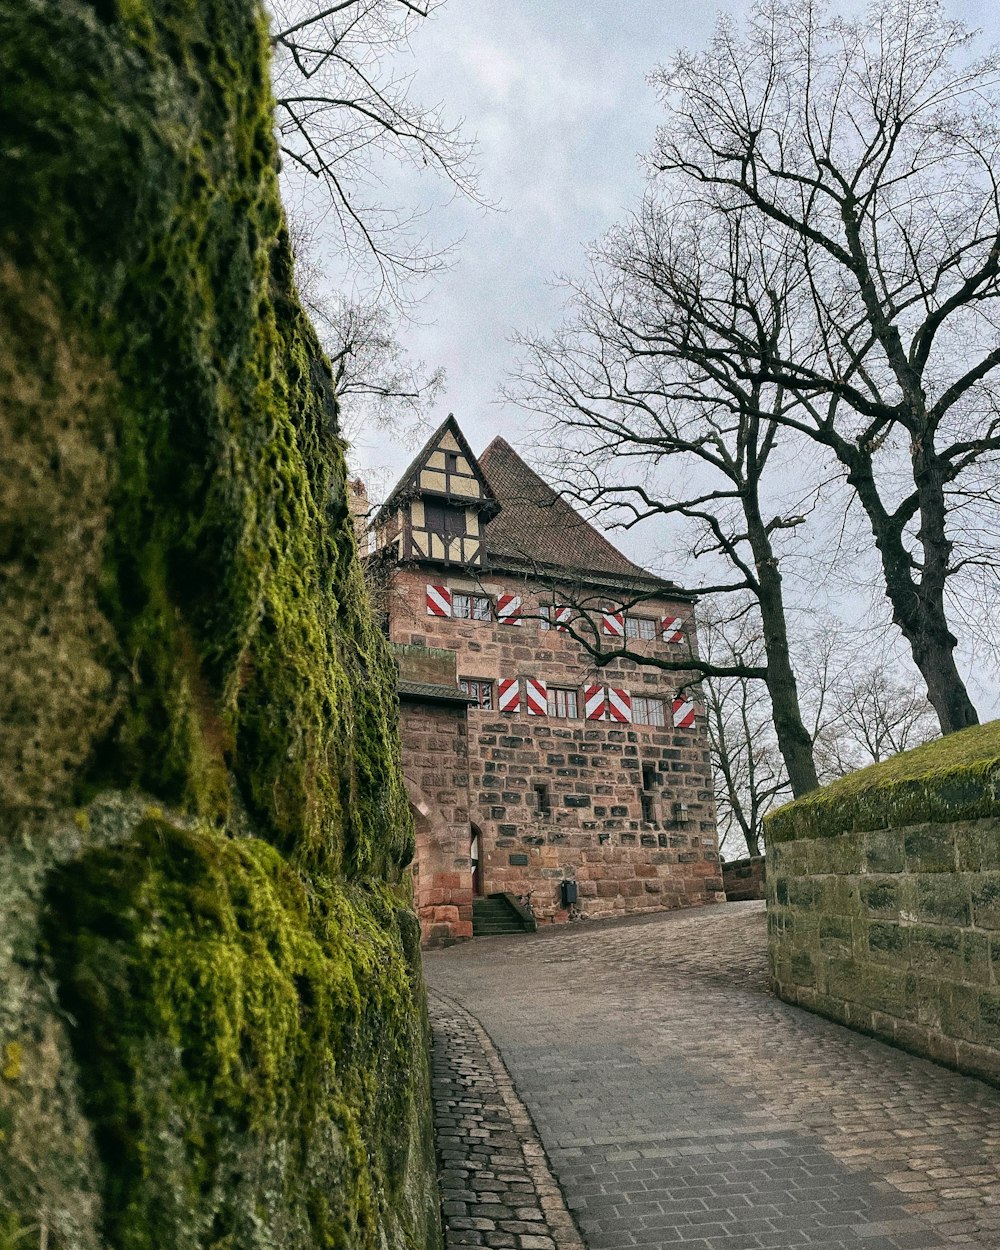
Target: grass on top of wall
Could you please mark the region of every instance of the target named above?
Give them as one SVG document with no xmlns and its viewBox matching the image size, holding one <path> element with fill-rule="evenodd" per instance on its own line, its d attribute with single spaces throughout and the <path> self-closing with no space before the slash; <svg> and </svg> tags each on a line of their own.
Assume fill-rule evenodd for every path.
<svg viewBox="0 0 1000 1250">
<path fill-rule="evenodd" d="M 766 842 L 773 844 L 804 838 L 832 837 L 845 833 L 913 825 L 925 822 L 945 822 L 1000 816 L 1000 720 L 954 733 L 846 776 L 773 812 L 765 821 Z"/>
</svg>

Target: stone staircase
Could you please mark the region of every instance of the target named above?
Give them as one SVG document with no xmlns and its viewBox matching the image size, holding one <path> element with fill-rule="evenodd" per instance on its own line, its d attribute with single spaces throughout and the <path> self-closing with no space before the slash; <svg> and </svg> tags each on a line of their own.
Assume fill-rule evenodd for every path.
<svg viewBox="0 0 1000 1250">
<path fill-rule="evenodd" d="M 495 894 L 485 897 L 475 898 L 473 905 L 473 933 L 475 937 L 520 933 L 533 930 L 518 911 L 503 894 Z"/>
</svg>

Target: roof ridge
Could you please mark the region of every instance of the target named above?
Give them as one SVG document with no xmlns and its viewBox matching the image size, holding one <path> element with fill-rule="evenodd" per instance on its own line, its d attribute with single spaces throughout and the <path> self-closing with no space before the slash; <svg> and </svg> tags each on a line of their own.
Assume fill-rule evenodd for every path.
<svg viewBox="0 0 1000 1250">
<path fill-rule="evenodd" d="M 574 508 L 564 495 L 547 481 L 521 457 L 519 453 L 501 436 L 497 436 L 483 453 L 479 460 L 481 465 L 488 452 L 498 445 L 512 456 L 520 467 L 525 471 L 540 485 L 550 498 L 553 504 L 559 505 L 581 526 L 585 527 L 593 538 L 618 560 L 623 561 L 632 569 L 648 577 L 655 577 L 624 554 L 585 516 Z M 488 470 L 483 465 L 484 471 L 488 474 Z"/>
</svg>

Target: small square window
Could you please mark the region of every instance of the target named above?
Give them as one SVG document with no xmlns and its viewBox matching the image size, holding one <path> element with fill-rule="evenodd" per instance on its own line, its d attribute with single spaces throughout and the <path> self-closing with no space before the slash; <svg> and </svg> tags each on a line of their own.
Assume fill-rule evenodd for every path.
<svg viewBox="0 0 1000 1250">
<path fill-rule="evenodd" d="M 638 696 L 632 696 L 632 715 L 633 723 L 642 725 L 665 726 L 665 703 L 663 699 Z"/>
<path fill-rule="evenodd" d="M 469 619 L 479 621 L 490 621 L 492 614 L 492 607 L 490 599 L 486 596 L 472 595 L 461 593 L 452 593 L 452 617 L 459 619 Z"/>
<path fill-rule="evenodd" d="M 459 684 L 462 692 L 476 699 L 476 706 L 482 709 L 492 710 L 494 706 L 493 697 L 493 681 L 477 678 L 461 678 Z"/>
<path fill-rule="evenodd" d="M 625 617 L 625 635 L 627 639 L 655 640 L 656 634 L 656 621 L 650 618 L 630 616 Z"/>
<path fill-rule="evenodd" d="M 548 716 L 563 718 L 576 718 L 578 714 L 578 695 L 575 689 L 549 687 L 547 692 Z"/>
</svg>

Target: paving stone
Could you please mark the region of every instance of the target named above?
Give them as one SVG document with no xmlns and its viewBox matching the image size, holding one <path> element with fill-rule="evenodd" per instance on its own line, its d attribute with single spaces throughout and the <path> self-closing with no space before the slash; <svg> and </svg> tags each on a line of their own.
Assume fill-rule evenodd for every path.
<svg viewBox="0 0 1000 1250">
<path fill-rule="evenodd" d="M 590 1250 L 661 1246 L 675 1250 L 1000 1250 L 1000 1092 L 775 1000 L 768 990 L 763 907 L 750 902 L 482 941 L 428 954 L 425 965 L 435 1004 L 459 1003 L 488 1031 L 516 1085 Z M 514 1216 L 497 1224 L 516 1237 L 531 1235 Z M 497 1124 L 490 1132 L 506 1132 L 487 1107 L 475 1125 Z M 538 1206 L 518 1195 L 514 1210 Z"/>
<path fill-rule="evenodd" d="M 460 1007 L 437 998 L 432 1009 L 432 1081 L 441 1201 L 446 1247 L 487 1247 L 493 1250 L 584 1250 L 579 1235 L 547 1163 L 541 1142 L 503 1064 L 483 1029 Z"/>
</svg>

